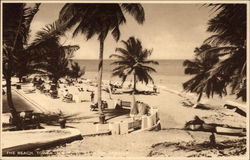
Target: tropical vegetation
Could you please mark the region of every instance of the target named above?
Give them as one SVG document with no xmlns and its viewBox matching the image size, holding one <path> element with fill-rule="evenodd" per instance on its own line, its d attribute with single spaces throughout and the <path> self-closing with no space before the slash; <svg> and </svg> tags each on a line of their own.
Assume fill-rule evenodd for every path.
<svg viewBox="0 0 250 160">
<path fill-rule="evenodd" d="M 85 67 L 81 69 L 81 68 L 77 62 L 72 61 L 70 67 L 70 71 L 69 75 L 71 78 L 75 78 L 75 79 L 79 78 L 85 74 Z"/>
<path fill-rule="evenodd" d="M 112 76 L 119 76 L 117 77 L 122 78 L 122 83 L 126 80 L 129 75 L 133 75 L 134 83 L 133 91 L 135 92 L 137 91 L 136 86 L 137 81 L 141 82 L 145 82 L 147 85 L 150 81 L 154 83 L 153 79 L 150 74 L 152 72 L 156 72 L 156 70 L 149 65 L 158 65 L 158 62 L 153 60 L 148 60 L 148 59 L 152 53 L 152 50 L 147 49 L 143 49 L 142 44 L 140 40 L 135 38 L 136 37 L 130 37 L 127 41 L 121 40 L 122 44 L 123 42 L 124 48 L 116 48 L 116 52 L 120 53 L 118 54 L 114 54 L 110 55 L 110 58 L 114 57 L 116 59 L 111 64 L 116 66 L 113 70 Z"/>
<path fill-rule="evenodd" d="M 241 97 L 243 101 L 246 101 L 246 45 L 246 4 L 209 4 L 208 7 L 212 7 L 212 11 L 216 13 L 216 16 L 209 20 L 208 25 L 207 31 L 213 34 L 205 40 L 203 43 L 211 45 L 211 48 L 204 50 L 204 54 L 215 54 L 220 57 L 219 61 L 213 65 L 213 67 L 207 71 L 208 76 L 206 80 L 202 80 L 199 82 L 199 86 L 206 86 L 210 82 L 219 77 L 223 82 L 226 86 L 230 86 L 232 94 L 236 94 L 238 98 Z M 217 89 L 221 89 L 220 93 L 224 90 L 224 86 Z M 192 91 L 192 90 L 186 87 L 187 90 Z"/>
<path fill-rule="evenodd" d="M 120 37 L 120 31 L 119 26 L 126 23 L 125 12 L 133 16 L 138 23 L 141 24 L 143 23 L 145 18 L 144 13 L 143 7 L 139 4 L 116 4 L 110 3 L 106 4 L 96 3 L 98 4 L 86 3 L 73 3 L 71 4 L 69 3 L 64 5 L 60 12 L 59 18 L 59 22 L 66 26 L 66 29 L 70 29 L 74 27 L 73 37 L 79 34 L 84 34 L 87 40 L 91 38 L 96 34 L 100 43 L 99 61 L 98 70 L 98 91 L 97 95 L 98 103 L 98 108 L 100 116 L 104 114 L 101 107 L 102 96 L 101 98 L 101 89 L 103 66 L 103 60 L 104 42 L 109 32 L 110 32 L 115 40 L 118 41 Z"/>
<path fill-rule="evenodd" d="M 3 6 L 3 74 L 6 80 L 7 96 L 8 105 L 10 109 L 11 114 L 13 118 L 13 123 L 20 129 L 20 125 L 18 115 L 13 103 L 12 99 L 11 88 L 11 78 L 14 74 L 14 71 L 21 73 L 21 72 L 14 68 L 18 68 L 19 66 L 18 62 L 21 60 L 23 55 L 21 55 L 24 51 L 28 41 L 30 28 L 30 25 L 36 13 L 38 12 L 40 4 L 38 3 L 32 7 L 28 7 L 23 3 L 4 3 Z"/>
<path fill-rule="evenodd" d="M 63 35 L 63 32 L 58 28 L 59 23 L 57 21 L 51 25 L 46 26 L 42 31 L 38 32 L 35 40 L 30 44 L 28 43 L 30 35 L 30 25 L 34 17 L 39 9 L 40 3 L 37 3 L 32 6 L 29 6 L 24 3 L 4 3 L 3 6 L 3 75 L 6 80 L 7 96 L 8 105 L 12 116 L 14 125 L 19 129 L 21 124 L 20 125 L 19 116 L 13 103 L 11 89 L 11 77 L 15 75 L 21 80 L 23 76 L 28 75 L 32 73 L 44 73 L 44 70 L 48 72 L 53 80 L 57 82 L 58 77 L 62 77 L 65 71 L 67 71 L 65 65 L 72 54 L 76 50 L 80 48 L 77 46 L 64 46 L 59 43 L 59 37 Z M 57 70 L 54 69 L 57 67 Z M 63 66 L 64 68 L 60 68 Z"/>
<path fill-rule="evenodd" d="M 72 70 L 70 69 L 71 59 L 72 57 L 73 59 L 73 53 L 80 48 L 79 47 L 78 45 L 64 45 L 60 43 L 60 37 L 63 36 L 63 33 L 52 36 L 48 39 L 39 44 L 42 46 L 42 51 L 40 46 L 40 50 L 35 49 L 37 50 L 33 51 L 36 53 L 37 58 L 35 58 L 34 63 L 36 63 L 38 69 L 49 77 L 52 81 L 57 87 L 58 80 L 63 77 L 68 76 L 72 74 Z M 37 31 L 36 37 L 33 44 L 37 42 L 38 41 L 44 40 L 52 32 L 58 28 L 58 23 L 54 23 L 44 27 L 43 29 L 38 32 Z"/>
<path fill-rule="evenodd" d="M 204 91 L 208 97 L 212 96 L 212 98 L 215 92 L 221 96 L 226 93 L 226 82 L 222 76 L 222 75 L 215 77 L 211 79 L 208 79 L 210 75 L 209 72 L 214 66 L 216 64 L 219 62 L 219 56 L 214 52 L 213 52 L 209 54 L 204 53 L 205 50 L 211 49 L 211 45 L 205 44 L 200 47 L 201 48 L 196 48 L 194 52 L 195 52 L 195 59 L 193 60 L 186 60 L 182 63 L 185 67 L 184 74 L 195 75 L 191 79 L 183 83 L 183 88 L 187 91 L 194 92 L 198 94 L 199 95 L 197 101 L 198 102 L 200 101 Z M 207 82 L 205 83 L 200 83 L 202 82 Z"/>
</svg>

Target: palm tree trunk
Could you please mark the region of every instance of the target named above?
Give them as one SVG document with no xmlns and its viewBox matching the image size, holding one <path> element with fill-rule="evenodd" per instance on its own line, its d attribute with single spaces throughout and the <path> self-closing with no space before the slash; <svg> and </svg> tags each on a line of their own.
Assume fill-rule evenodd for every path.
<svg viewBox="0 0 250 160">
<path fill-rule="evenodd" d="M 19 83 L 23 82 L 22 81 L 22 76 L 17 77 L 19 78 Z"/>
<path fill-rule="evenodd" d="M 134 71 L 134 86 L 133 91 L 135 94 L 136 90 L 136 75 Z"/>
<path fill-rule="evenodd" d="M 17 30 L 16 31 L 15 36 L 13 40 L 13 43 L 11 47 L 12 47 L 8 55 L 9 60 L 8 65 L 6 71 L 7 69 L 6 78 L 7 98 L 8 105 L 10 109 L 11 114 L 13 118 L 13 122 L 17 129 L 20 129 L 21 126 L 20 125 L 19 117 L 13 103 L 11 89 L 11 80 L 12 68 L 12 64 L 9 63 L 13 63 L 13 53 L 16 46 L 17 39 L 18 35 L 20 32 L 20 30 L 22 22 L 22 16 L 24 12 L 23 8 L 21 13 L 19 21 Z"/>
<path fill-rule="evenodd" d="M 11 115 L 12 115 L 13 119 L 13 124 L 17 127 L 15 128 L 20 129 L 21 125 L 20 127 L 19 117 L 13 103 L 12 97 L 11 86 L 11 75 L 12 74 L 8 73 L 6 75 L 6 82 L 7 94 L 6 92 L 7 96 L 7 100 Z"/>
<path fill-rule="evenodd" d="M 197 100 L 197 103 L 200 102 L 203 92 L 202 90 L 199 94 L 199 96 Z"/>
<path fill-rule="evenodd" d="M 99 115 L 103 114 L 102 108 L 101 106 L 102 96 L 101 92 L 102 88 L 101 84 L 102 86 L 102 80 L 103 64 L 103 56 L 104 44 L 104 40 L 100 40 L 100 48 L 99 59 L 98 74 L 98 79 L 96 80 L 98 80 L 97 84 L 98 82 L 97 97 L 98 105 Z"/>
</svg>

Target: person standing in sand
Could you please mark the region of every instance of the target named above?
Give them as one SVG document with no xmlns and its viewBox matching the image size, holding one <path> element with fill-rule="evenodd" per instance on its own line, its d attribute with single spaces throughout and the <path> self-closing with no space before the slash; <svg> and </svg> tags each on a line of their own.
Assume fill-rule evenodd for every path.
<svg viewBox="0 0 250 160">
<path fill-rule="evenodd" d="M 154 84 L 153 89 L 154 93 L 157 93 L 157 86 L 155 85 Z"/>
<path fill-rule="evenodd" d="M 90 97 L 91 97 L 91 101 L 93 104 L 94 100 L 94 97 L 95 95 L 93 91 L 92 90 Z"/>
</svg>

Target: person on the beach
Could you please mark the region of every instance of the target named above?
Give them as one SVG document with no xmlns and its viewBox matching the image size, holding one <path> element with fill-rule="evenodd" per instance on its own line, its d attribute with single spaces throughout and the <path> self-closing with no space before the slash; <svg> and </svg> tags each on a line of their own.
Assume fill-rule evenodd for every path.
<svg viewBox="0 0 250 160">
<path fill-rule="evenodd" d="M 112 85 L 111 81 L 109 81 L 109 84 L 110 88 L 112 94 L 113 92 L 113 83 Z"/>
<path fill-rule="evenodd" d="M 67 89 L 66 88 L 63 92 L 63 97 L 66 97 L 68 93 L 69 93 Z"/>
<path fill-rule="evenodd" d="M 64 95 L 64 100 L 69 101 L 67 102 L 73 101 L 73 95 L 70 93 L 69 92 L 66 88 L 65 92 L 66 91 L 64 94 L 66 93 L 65 97 Z"/>
<path fill-rule="evenodd" d="M 211 136 L 210 134 L 209 140 L 210 138 L 210 145 L 211 147 L 215 147 L 216 145 L 216 139 L 213 131 Z"/>
<path fill-rule="evenodd" d="M 153 89 L 154 93 L 157 93 L 157 86 L 155 85 L 154 84 Z"/>
<path fill-rule="evenodd" d="M 90 98 L 91 96 L 91 102 L 94 102 L 94 96 L 95 96 L 94 92 L 91 92 Z"/>
</svg>

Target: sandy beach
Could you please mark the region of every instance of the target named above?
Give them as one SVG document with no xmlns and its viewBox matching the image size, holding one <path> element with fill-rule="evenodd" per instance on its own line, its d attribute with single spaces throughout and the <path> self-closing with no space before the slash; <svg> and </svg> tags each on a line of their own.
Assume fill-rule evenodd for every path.
<svg viewBox="0 0 250 160">
<path fill-rule="evenodd" d="M 85 157 L 97 158 L 120 157 L 134 158 L 139 157 L 185 157 L 240 158 L 245 159 L 249 154 L 249 134 L 248 122 L 249 118 L 249 74 L 249 47 L 247 21 L 249 10 L 249 4 L 247 0 L 243 0 L 239 2 L 177 2 L 119 2 L 111 1 L 99 3 L 91 2 L 44 2 L 31 3 L 24 0 L 17 3 L 10 3 L 4 0 L 0 2 L 3 9 L 1 20 L 2 28 L 1 81 L 2 112 L 1 117 L 2 127 L 1 148 L 4 157 L 72 157 L 76 158 Z"/>
<path fill-rule="evenodd" d="M 188 100 L 195 102 L 196 97 L 191 97 L 191 95 L 172 90 L 165 87 L 166 88 L 158 88 L 159 93 L 156 95 L 150 95 L 136 94 L 135 96 L 136 100 L 149 104 L 150 107 L 158 107 L 162 130 L 158 131 L 148 131 L 136 133 L 132 133 L 125 135 L 98 136 L 90 137 L 85 137 L 83 140 L 74 142 L 63 146 L 59 146 L 53 149 L 45 150 L 41 152 L 43 156 L 80 156 L 114 157 L 116 156 L 127 157 L 164 156 L 177 156 L 181 154 L 183 156 L 218 156 L 224 154 L 229 156 L 231 152 L 235 152 L 242 149 L 229 147 L 228 151 L 224 149 L 210 149 L 205 146 L 209 141 L 209 137 L 212 133 L 199 131 L 188 131 L 183 129 L 187 121 L 193 120 L 195 116 L 197 116 L 207 123 L 213 123 L 235 127 L 239 127 L 246 128 L 246 118 L 234 112 L 224 108 L 223 106 L 225 102 L 224 99 L 213 98 L 215 99 L 203 100 L 209 108 L 207 109 L 199 109 L 183 105 L 183 102 Z M 61 112 L 65 115 L 70 115 L 73 117 L 67 123 L 67 127 L 74 127 L 80 130 L 82 134 L 87 134 L 92 132 L 97 129 L 92 125 L 98 123 L 98 112 L 94 111 L 90 111 L 90 92 L 82 92 L 84 101 L 68 103 L 62 101 L 62 98 L 54 99 L 36 90 L 36 93 L 24 93 L 25 88 L 30 88 L 31 84 L 22 85 L 22 90 L 17 91 L 21 94 L 44 109 L 49 113 L 57 113 Z M 103 90 L 102 94 L 103 98 L 108 103 L 109 109 L 113 107 L 115 99 L 121 99 L 125 101 L 132 101 L 132 95 L 127 93 L 119 94 L 112 94 L 111 99 L 109 98 L 109 94 Z M 217 143 L 223 143 L 228 144 L 236 142 L 244 147 L 246 142 L 244 137 L 220 135 L 216 135 L 216 139 Z M 129 110 L 127 113 L 123 113 L 120 115 L 115 115 L 110 112 L 106 112 L 107 123 L 111 122 L 120 121 L 129 118 Z M 151 87 L 139 84 L 138 89 L 142 89 L 152 91 Z M 84 89 L 87 89 L 95 91 L 96 87 L 84 84 Z M 202 145 L 205 149 L 201 152 L 191 148 L 199 148 L 198 145 Z M 181 145 L 190 147 L 185 150 L 177 150 Z"/>
</svg>

